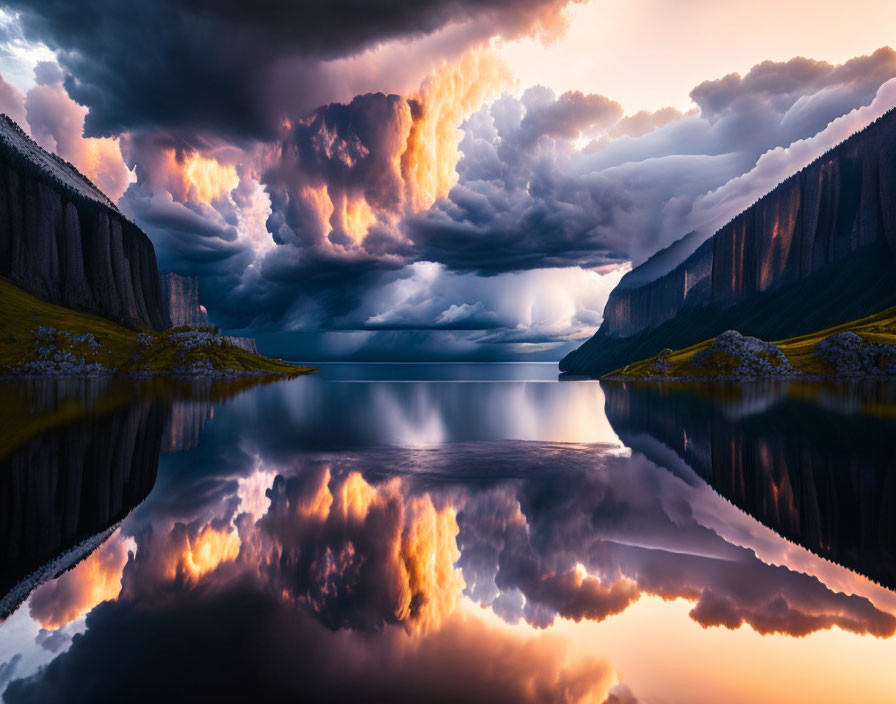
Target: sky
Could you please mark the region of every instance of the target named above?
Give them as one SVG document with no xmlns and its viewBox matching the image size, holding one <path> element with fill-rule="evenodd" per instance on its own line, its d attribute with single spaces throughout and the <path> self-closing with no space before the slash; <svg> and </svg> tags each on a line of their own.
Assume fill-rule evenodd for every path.
<svg viewBox="0 0 896 704">
<path fill-rule="evenodd" d="M 218 326 L 258 337 L 261 351 L 296 360 L 557 360 L 597 330 L 608 294 L 626 271 L 693 230 L 701 241 L 777 183 L 896 104 L 896 52 L 887 45 L 896 30 L 896 7 L 878 0 L 849 3 L 775 2 L 510 0 L 304 3 L 152 0 L 123 4 L 108 0 L 8 0 L 0 5 L 0 106 L 44 147 L 71 161 L 152 238 L 161 269 L 199 277 L 201 300 Z"/>
</svg>

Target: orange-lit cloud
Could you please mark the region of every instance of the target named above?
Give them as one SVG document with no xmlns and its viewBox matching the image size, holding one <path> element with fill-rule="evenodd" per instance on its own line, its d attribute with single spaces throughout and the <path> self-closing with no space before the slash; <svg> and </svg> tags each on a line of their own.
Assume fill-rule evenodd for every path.
<svg viewBox="0 0 896 704">
<path fill-rule="evenodd" d="M 120 198 L 130 181 L 130 173 L 123 160 L 118 137 L 84 138 L 83 133 L 84 118 L 88 110 L 69 98 L 60 80 L 37 85 L 27 92 L 25 99 L 27 124 L 20 125 L 45 149 L 56 154 L 69 161 L 114 202 Z"/>
<path fill-rule="evenodd" d="M 175 568 L 177 570 L 183 569 L 195 580 L 213 570 L 223 562 L 231 562 L 237 558 L 240 548 L 240 539 L 235 530 L 219 530 L 206 526 L 199 533 L 196 538 L 188 541 L 187 547 L 180 556 Z"/>
<path fill-rule="evenodd" d="M 162 150 L 155 167 L 152 171 L 152 182 L 155 187 L 165 187 L 177 201 L 184 202 L 189 201 L 208 204 L 227 195 L 238 186 L 239 180 L 235 167 L 231 165 L 223 165 L 213 158 L 206 157 L 194 151 L 184 153 L 174 148 L 167 148 Z"/>
<path fill-rule="evenodd" d="M 194 581 L 213 570 L 223 562 L 233 562 L 240 553 L 240 538 L 235 530 L 225 528 L 219 530 L 206 525 L 192 538 L 184 532 L 182 541 L 178 541 L 180 549 L 168 555 L 167 578 L 174 579 L 180 575 Z"/>
<path fill-rule="evenodd" d="M 204 157 L 194 152 L 184 158 L 183 169 L 183 174 L 191 196 L 202 202 L 209 203 L 228 194 L 237 187 L 239 180 L 235 167 L 231 165 L 223 165 L 214 159 Z"/>
<path fill-rule="evenodd" d="M 128 549 L 132 541 L 122 538 L 117 529 L 107 541 L 71 570 L 52 581 L 38 587 L 32 594 L 29 601 L 29 613 L 44 629 L 53 630 L 60 628 L 79 618 L 103 601 L 117 598 L 121 589 L 122 570 L 128 558 Z"/>
<path fill-rule="evenodd" d="M 488 99 L 510 84 L 509 73 L 488 49 L 474 49 L 432 71 L 416 92 L 409 96 L 374 94 L 358 95 L 351 103 L 326 105 L 301 120 L 283 121 L 283 142 L 269 151 L 266 183 L 293 233 L 305 243 L 310 238 L 327 249 L 346 252 L 361 249 L 369 233 L 377 229 L 398 237 L 397 224 L 405 214 L 422 211 L 446 196 L 457 180 L 456 168 L 460 155 L 461 123 Z"/>
<path fill-rule="evenodd" d="M 343 194 L 338 200 L 338 207 L 334 207 L 334 212 L 331 218 L 331 225 L 344 231 L 356 245 L 361 243 L 371 227 L 377 222 L 377 216 L 365 199 L 359 198 L 352 199 Z"/>
<path fill-rule="evenodd" d="M 510 84 L 509 71 L 489 51 L 473 50 L 464 55 L 456 64 L 446 66 L 430 75 L 411 99 L 415 102 L 413 121 L 400 162 L 406 190 L 406 207 L 414 212 L 426 209 L 438 199 L 446 196 L 458 178 L 455 169 L 459 157 L 460 123 L 486 100 Z"/>
<path fill-rule="evenodd" d="M 262 533 L 257 545 L 259 569 L 268 576 L 275 592 L 311 609 L 332 626 L 375 627 L 386 623 L 403 624 L 408 630 L 427 631 L 437 627 L 454 609 L 465 585 L 455 562 L 461 557 L 456 542 L 458 529 L 454 510 L 450 507 L 437 509 L 428 495 L 406 498 L 402 483 L 398 478 L 374 487 L 356 472 L 334 479 L 326 467 L 311 475 L 287 480 L 278 476 L 271 490 L 272 507 L 259 523 Z"/>
</svg>

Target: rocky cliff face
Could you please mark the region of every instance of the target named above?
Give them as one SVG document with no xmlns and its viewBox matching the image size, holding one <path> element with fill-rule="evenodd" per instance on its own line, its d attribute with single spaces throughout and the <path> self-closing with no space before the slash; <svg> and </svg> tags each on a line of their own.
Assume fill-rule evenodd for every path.
<svg viewBox="0 0 896 704">
<path fill-rule="evenodd" d="M 618 341 L 645 335 L 665 324 L 676 339 L 676 345 L 662 343 L 646 357 L 667 346 L 688 346 L 733 327 L 751 317 L 745 305 L 815 277 L 831 277 L 842 262 L 856 259 L 856 253 L 874 251 L 888 260 L 893 272 L 896 259 L 896 111 L 892 111 L 795 174 L 719 230 L 673 271 L 640 285 L 621 285 L 611 293 L 596 340 L 615 342 L 590 345 L 586 355 L 577 350 L 560 363 L 564 371 L 602 374 L 616 367 L 602 363 L 600 347 L 613 348 L 613 364 L 636 361 L 637 357 L 620 354 Z M 691 326 L 693 315 L 682 315 L 699 308 L 709 310 L 721 329 L 705 330 L 697 325 L 691 338 L 668 323 L 678 321 Z M 818 304 L 810 298 L 793 308 L 794 323 Z M 834 310 L 820 321 L 821 328 L 849 320 Z M 890 304 L 889 300 L 869 301 L 869 314 Z M 638 281 L 645 279 L 636 268 L 628 278 Z M 718 315 L 739 306 L 738 315 Z M 798 334 L 784 329 L 781 337 Z M 892 278 L 891 289 L 896 289 L 896 278 Z"/>
<path fill-rule="evenodd" d="M 208 318 L 205 308 L 199 304 L 198 279 L 194 276 L 186 276 L 169 272 L 161 273 L 160 279 L 165 310 L 173 326 L 189 326 L 208 325 Z"/>
<path fill-rule="evenodd" d="M 119 212 L 112 202 L 70 164 L 43 150 L 26 136 L 6 115 L 0 117 L 0 274 L 42 299 L 78 310 L 98 314 L 133 328 L 164 329 L 168 324 L 163 309 L 154 249 L 147 236 Z"/>
<path fill-rule="evenodd" d="M 254 354 L 258 354 L 257 345 L 255 338 L 239 336 L 226 336 L 225 338 L 228 342 L 241 349 Z"/>
<path fill-rule="evenodd" d="M 604 385 L 607 415 L 614 430 L 626 444 L 691 482 L 696 481 L 692 471 L 729 501 L 777 533 L 819 555 L 868 576 L 891 589 L 896 587 L 896 438 L 892 419 L 854 414 L 849 397 L 828 399 L 829 407 L 788 397 L 784 385 L 744 390 L 745 397 L 736 402 L 694 394 L 670 392 L 653 387 Z M 893 389 L 882 389 L 880 402 L 894 403 Z M 844 413 L 832 410 L 838 401 L 844 405 Z M 673 454 L 685 464 L 676 469 Z"/>
</svg>

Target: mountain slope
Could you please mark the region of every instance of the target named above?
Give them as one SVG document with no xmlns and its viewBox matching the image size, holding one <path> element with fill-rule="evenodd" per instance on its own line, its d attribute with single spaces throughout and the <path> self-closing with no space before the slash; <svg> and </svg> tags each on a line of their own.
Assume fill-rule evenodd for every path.
<svg viewBox="0 0 896 704">
<path fill-rule="evenodd" d="M 671 272 L 638 285 L 620 285 L 612 292 L 604 311 L 604 322 L 594 337 L 560 361 L 561 371 L 597 376 L 656 353 L 664 347 L 686 347 L 732 328 L 765 339 L 783 338 L 842 323 L 881 310 L 896 301 L 896 113 L 891 111 L 792 176 L 723 227 Z M 628 280 L 641 283 L 651 274 L 633 269 Z"/>
</svg>

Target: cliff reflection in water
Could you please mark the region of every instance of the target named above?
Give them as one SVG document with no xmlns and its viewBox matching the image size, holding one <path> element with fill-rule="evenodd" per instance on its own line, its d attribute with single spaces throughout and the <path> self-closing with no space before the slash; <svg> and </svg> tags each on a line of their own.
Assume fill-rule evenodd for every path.
<svg viewBox="0 0 896 704">
<path fill-rule="evenodd" d="M 292 699 L 310 702 L 368 701 L 571 702 L 791 702 L 794 690 L 811 701 L 891 702 L 892 686 L 879 664 L 896 656 L 896 594 L 804 550 L 767 529 L 711 488 L 722 465 L 729 492 L 770 526 L 776 519 L 810 533 L 800 516 L 811 516 L 820 542 L 835 532 L 863 536 L 856 553 L 875 543 L 884 556 L 887 540 L 872 541 L 865 533 L 885 530 L 889 419 L 873 420 L 862 452 L 841 448 L 850 468 L 840 479 L 837 448 L 861 422 L 849 413 L 885 406 L 886 397 L 861 393 L 800 400 L 794 388 L 769 388 L 728 401 L 591 383 L 555 383 L 517 366 L 473 370 L 486 378 L 473 382 L 456 367 L 383 369 L 357 365 L 233 395 L 209 388 L 138 387 L 125 404 L 93 417 L 139 424 L 148 457 L 159 461 L 152 491 L 129 514 L 100 533 L 101 545 L 66 572 L 39 585 L 0 628 L 0 688 L 7 702 Z M 878 519 L 833 502 L 830 485 L 864 491 L 873 477 L 881 489 Z M 813 433 L 840 421 L 841 435 L 825 438 L 829 467 L 813 468 Z M 845 651 L 860 653 L 845 676 L 836 666 Z M 800 478 L 797 460 L 812 469 L 812 485 Z M 754 476 L 749 466 L 759 456 L 769 467 Z M 754 425 L 774 427 L 754 442 Z M 768 676 L 743 678 L 744 669 L 765 672 Z M 817 513 L 834 511 L 830 525 Z M 811 656 L 812 678 L 802 675 Z"/>
<path fill-rule="evenodd" d="M 604 384 L 607 417 L 623 442 L 666 465 L 669 459 L 653 440 L 672 450 L 726 499 L 781 535 L 823 557 L 870 577 L 893 590 L 896 584 L 896 385 L 851 386 L 824 388 L 777 383 L 719 390 L 703 389 L 697 392 L 674 386 Z"/>
<path fill-rule="evenodd" d="M 82 382 L 43 382 L 21 391 L 32 398 L 30 414 L 37 431 L 42 425 L 48 429 L 28 437 L 28 428 L 21 428 L 23 443 L 0 460 L 0 596 L 0 618 L 9 614 L 37 583 L 84 557 L 108 535 L 110 529 L 147 496 L 155 481 L 161 435 L 167 416 L 165 405 L 145 399 L 124 404 L 102 380 Z M 111 402 L 115 410 L 104 410 L 104 403 Z M 74 416 L 75 420 L 60 425 L 61 420 Z"/>
<path fill-rule="evenodd" d="M 117 524 L 148 496 L 155 483 L 160 451 L 176 452 L 194 447 L 215 400 L 222 400 L 246 385 L 154 381 L 142 382 L 96 378 L 75 380 L 45 380 L 0 384 L 0 414 L 4 426 L 0 457 L 0 619 L 10 614 L 37 585 L 83 560 L 107 539 Z"/>
</svg>

